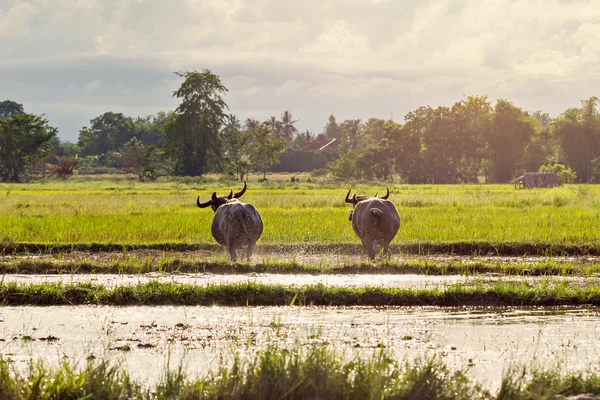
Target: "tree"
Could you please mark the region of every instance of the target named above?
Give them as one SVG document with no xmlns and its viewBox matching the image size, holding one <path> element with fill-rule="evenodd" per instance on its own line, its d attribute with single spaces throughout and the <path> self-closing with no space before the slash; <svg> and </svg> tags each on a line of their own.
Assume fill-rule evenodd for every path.
<svg viewBox="0 0 600 400">
<path fill-rule="evenodd" d="M 80 131 L 78 142 L 83 155 L 99 155 L 118 150 L 136 135 L 136 125 L 133 119 L 122 114 L 122 113 L 107 112 L 89 121 L 91 124 L 90 128 L 84 126 Z"/>
<path fill-rule="evenodd" d="M 159 111 L 156 115 L 151 115 L 144 117 L 137 117 L 134 122 L 135 130 L 134 135 L 143 145 L 154 145 L 158 147 L 164 147 L 164 125 L 168 122 L 172 115 L 172 112 Z"/>
<path fill-rule="evenodd" d="M 42 117 L 31 114 L 23 113 L 17 113 L 7 118 L 0 119 L 0 177 L 3 181 L 14 182 L 20 182 L 23 174 L 35 161 L 44 158 L 51 148 L 51 139 L 56 136 L 57 129 L 48 125 L 48 121 Z"/>
<path fill-rule="evenodd" d="M 296 136 L 296 137 L 292 143 L 296 145 L 301 149 L 305 147 L 309 144 L 315 139 L 315 135 L 313 134 L 308 130 L 306 130 L 306 131 Z"/>
<path fill-rule="evenodd" d="M 222 97 L 227 92 L 227 88 L 222 84 L 219 76 L 212 73 L 207 68 L 200 72 L 175 72 L 177 76 L 184 78 L 184 81 L 179 89 L 174 92 L 173 96 L 182 99 L 182 102 L 177 108 L 173 117 L 165 126 L 165 149 L 174 161 L 175 173 L 179 175 L 196 176 L 202 175 L 209 169 L 219 168 L 221 153 L 219 134 L 225 115 L 226 104 Z"/>
<path fill-rule="evenodd" d="M 246 148 L 249 140 L 252 134 L 251 132 L 242 132 L 239 120 L 234 115 L 230 115 L 227 121 L 224 129 L 221 135 L 221 138 L 224 151 L 224 157 L 226 162 L 232 169 L 235 173 L 236 179 L 243 180 L 243 176 L 248 170 L 250 163 L 246 153 Z"/>
<path fill-rule="evenodd" d="M 563 153 L 565 164 L 570 166 L 577 174 L 579 181 L 584 182 L 590 182 L 594 177 L 594 169 L 593 160 L 597 158 L 598 153 L 600 150 L 600 115 L 598 111 L 598 106 L 599 100 L 596 96 L 583 101 L 581 107 L 568 109 L 555 120 L 553 126 L 553 132 L 560 142 Z"/>
<path fill-rule="evenodd" d="M 293 125 L 299 120 L 293 120 L 291 112 L 286 110 L 281 115 L 281 128 L 280 137 L 286 141 L 290 142 L 294 139 L 294 135 L 298 132 L 296 127 Z"/>
<path fill-rule="evenodd" d="M 386 122 L 385 120 L 376 118 L 369 118 L 364 125 L 363 132 L 363 143 L 366 142 L 373 144 L 379 143 L 382 140 L 384 132 L 384 126 Z"/>
<path fill-rule="evenodd" d="M 392 161 L 396 171 L 398 173 L 411 184 L 421 182 L 423 166 L 421 150 L 422 149 L 421 136 L 421 129 L 418 122 L 414 117 L 418 110 L 407 114 L 406 119 L 407 123 L 403 126 L 392 121 L 388 121 L 384 126 L 384 138 L 388 140 L 389 147 L 393 150 L 394 154 Z"/>
<path fill-rule="evenodd" d="M 244 128 L 246 131 L 251 133 L 252 130 L 257 127 L 261 124 L 258 120 L 251 118 L 247 118 L 244 123 Z"/>
<path fill-rule="evenodd" d="M 342 138 L 342 145 L 345 150 L 355 150 L 359 147 L 363 127 L 360 119 L 355 119 L 351 120 L 346 120 L 341 124 Z"/>
<path fill-rule="evenodd" d="M 271 131 L 273 137 L 276 138 L 281 138 L 282 136 L 282 126 L 281 121 L 277 120 L 276 116 L 271 116 L 266 123 L 267 123 Z"/>
<path fill-rule="evenodd" d="M 123 146 L 123 155 L 125 167 L 125 170 L 136 175 L 137 175 L 139 181 L 149 180 L 153 181 L 156 179 L 157 171 L 160 165 L 159 161 L 160 155 L 155 145 L 145 145 L 136 138 L 135 137 Z"/>
<path fill-rule="evenodd" d="M 539 172 L 554 172 L 557 176 L 558 181 L 560 185 L 573 183 L 578 175 L 574 172 L 573 172 L 571 168 L 567 168 L 561 164 L 556 164 L 550 165 L 543 165 L 539 168 Z"/>
<path fill-rule="evenodd" d="M 8 118 L 16 114 L 23 114 L 24 112 L 23 106 L 20 104 L 10 100 L 7 100 L 0 102 L 0 119 Z"/>
<path fill-rule="evenodd" d="M 497 100 L 491 129 L 488 135 L 488 140 L 490 151 L 490 157 L 493 168 L 493 178 L 495 182 L 508 182 L 513 177 L 522 173 L 519 169 L 522 169 L 524 165 L 524 155 L 526 147 L 531 141 L 536 134 L 536 120 L 523 111 L 506 100 Z"/>
<path fill-rule="evenodd" d="M 252 132 L 254 139 L 251 151 L 251 159 L 254 164 L 263 174 L 263 179 L 266 180 L 266 173 L 270 166 L 277 163 L 279 161 L 279 157 L 285 146 L 284 141 L 278 138 L 273 138 L 272 133 L 269 129 L 267 122 L 253 129 Z"/>
<path fill-rule="evenodd" d="M 328 123 L 327 124 L 324 128 L 323 133 L 327 138 L 334 139 L 341 139 L 342 135 L 341 127 L 337 124 L 336 118 L 332 115 L 330 115 L 328 119 Z"/>
</svg>

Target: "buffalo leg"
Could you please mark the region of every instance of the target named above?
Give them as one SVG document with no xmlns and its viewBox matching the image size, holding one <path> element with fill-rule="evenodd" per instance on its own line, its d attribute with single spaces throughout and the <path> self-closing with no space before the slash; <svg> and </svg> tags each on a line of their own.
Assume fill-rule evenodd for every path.
<svg viewBox="0 0 600 400">
<path fill-rule="evenodd" d="M 236 248 L 235 243 L 233 240 L 229 240 L 228 242 L 227 240 L 227 250 L 229 254 L 230 258 L 232 262 L 236 262 L 237 260 Z"/>
<path fill-rule="evenodd" d="M 252 255 L 253 251 L 254 244 L 250 243 L 249 243 L 247 247 L 246 256 L 248 262 L 250 262 L 250 259 Z"/>
<path fill-rule="evenodd" d="M 389 243 L 385 243 L 382 245 L 383 249 L 383 256 L 387 258 L 391 257 L 390 256 Z"/>
<path fill-rule="evenodd" d="M 369 259 L 374 260 L 375 258 L 374 250 L 373 245 L 374 245 L 372 241 L 363 241 L 363 245 L 365 252 L 366 252 Z"/>
</svg>

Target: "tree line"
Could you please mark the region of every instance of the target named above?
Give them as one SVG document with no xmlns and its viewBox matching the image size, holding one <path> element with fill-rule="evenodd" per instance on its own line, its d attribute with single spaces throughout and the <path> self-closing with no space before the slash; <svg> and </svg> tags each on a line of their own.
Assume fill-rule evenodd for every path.
<svg viewBox="0 0 600 400">
<path fill-rule="evenodd" d="M 81 173 L 95 173 L 122 170 L 133 173 L 141 180 L 153 180 L 159 175 L 198 176 L 211 172 L 228 173 L 240 180 L 252 172 L 261 173 L 264 180 L 268 171 L 312 172 L 339 179 L 382 180 L 400 179 L 409 183 L 465 183 L 482 181 L 504 183 L 526 171 L 569 169 L 578 182 L 600 182 L 600 119 L 597 96 L 582 100 L 580 107 L 570 108 L 554 119 L 542 111 L 527 112 L 505 99 L 491 101 L 485 96 L 469 96 L 448 107 L 423 106 L 406 114 L 403 123 L 374 118 L 366 120 L 350 119 L 340 122 L 331 114 L 321 133 L 316 135 L 309 131 L 299 132 L 290 110 L 264 121 L 248 118 L 242 121 L 230 112 L 223 98 L 228 91 L 218 76 L 206 69 L 200 72 L 176 72 L 184 82 L 172 95 L 181 101 L 176 110 L 135 118 L 111 111 L 90 120 L 90 125 L 80 129 L 77 143 L 61 142 L 56 135 L 58 131 L 41 116 L 26 113 L 22 105 L 9 101 L 0 102 L 0 177 L 2 181 L 18 182 L 34 173 L 69 177 L 76 168 Z"/>
</svg>

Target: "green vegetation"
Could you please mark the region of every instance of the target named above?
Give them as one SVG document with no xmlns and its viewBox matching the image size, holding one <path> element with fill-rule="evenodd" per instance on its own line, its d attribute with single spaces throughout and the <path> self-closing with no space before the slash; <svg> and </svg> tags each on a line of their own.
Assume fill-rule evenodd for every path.
<svg viewBox="0 0 600 400">
<path fill-rule="evenodd" d="M 401 123 L 378 118 L 348 119 L 339 123 L 332 114 L 321 133 L 315 135 L 308 130 L 299 135 L 291 111 L 285 110 L 279 119 L 273 116 L 264 121 L 247 118 L 244 124 L 233 114 L 226 117 L 225 111 L 228 107 L 223 98 L 228 90 L 217 75 L 206 69 L 201 72 L 175 72 L 184 81 L 173 95 L 182 101 L 175 110 L 135 119 L 110 110 L 90 121 L 90 127 L 81 127 L 77 143 L 61 143 L 57 138 L 33 175 L 45 177 L 48 164 L 60 171 L 65 156 L 77 158 L 78 172 L 134 172 L 140 180 L 155 180 L 158 175 L 197 176 L 212 172 L 227 173 L 240 179 L 248 172 L 262 171 L 264 180 L 267 171 L 310 172 L 318 171 L 336 179 L 370 181 L 374 178 L 389 181 L 399 177 L 403 182 L 446 184 L 486 182 L 506 183 L 526 171 L 536 171 L 550 165 L 564 165 L 570 173 L 562 174 L 561 181 L 573 179 L 581 183 L 600 182 L 599 136 L 600 132 L 599 98 L 593 97 L 583 100 L 580 107 L 571 107 L 554 119 L 542 111 L 529 112 L 504 99 L 490 100 L 484 95 L 467 96 L 450 106 L 422 106 L 407 113 Z M 11 114 L 23 107 L 12 101 L 0 102 L 0 132 L 5 125 L 5 136 L 24 136 L 26 120 L 13 125 Z M 20 176 L 4 171 L 0 176 L 2 181 L 20 181 Z M 0 144 L 0 154 L 10 159 L 6 152 Z M 29 147 L 19 144 L 17 150 Z"/>
<path fill-rule="evenodd" d="M 551 259 L 536 261 L 495 260 L 474 258 L 469 260 L 461 259 L 395 259 L 381 261 L 376 263 L 334 256 L 326 257 L 319 261 L 280 260 L 277 255 L 268 256 L 254 263 L 240 263 L 232 264 L 222 253 L 218 256 L 200 256 L 196 253 L 139 253 L 97 253 L 94 259 L 90 259 L 90 253 L 59 253 L 54 256 L 41 255 L 25 256 L 11 256 L 0 261 L 0 274 L 141 274 L 154 272 L 169 273 L 202 273 L 225 274 L 269 273 L 282 274 L 412 274 L 435 275 L 465 275 L 494 274 L 522 276 L 590 276 L 600 274 L 600 262 L 570 261 Z"/>
<path fill-rule="evenodd" d="M 414 252 L 455 252 L 459 254 L 598 254 L 600 250 L 600 231 L 596 229 L 600 216 L 600 189 L 592 186 L 576 185 L 550 190 L 515 190 L 509 185 L 418 186 L 414 185 L 392 185 L 390 198 L 397 205 L 402 221 L 400 231 L 392 243 L 399 250 Z M 5 249 L 12 249 L 15 245 L 31 243 L 46 246 L 80 245 L 143 246 L 216 246 L 209 229 L 213 214 L 199 211 L 195 205 L 195 196 L 206 200 L 214 190 L 228 192 L 231 183 L 189 185 L 181 183 L 87 183 L 72 182 L 67 184 L 0 185 L 0 241 Z M 258 246 L 317 246 L 342 246 L 352 245 L 355 253 L 359 252 L 359 243 L 348 221 L 349 208 L 343 204 L 343 188 L 322 188 L 309 184 L 254 184 L 250 186 L 243 200 L 254 204 L 261 213 L 266 226 Z M 383 184 L 375 186 L 356 185 L 359 192 L 373 194 L 382 190 Z"/>
<path fill-rule="evenodd" d="M 579 285 L 549 278 L 539 283 L 531 284 L 501 280 L 491 284 L 478 283 L 450 285 L 444 288 L 424 289 L 407 289 L 376 287 L 366 287 L 350 288 L 319 285 L 291 286 L 249 283 L 200 286 L 189 284 L 162 283 L 155 281 L 141 284 L 111 288 L 89 283 L 63 284 L 32 284 L 0 283 L 0 305 L 78 305 L 87 304 L 110 305 L 197 305 L 252 306 L 320 305 L 335 306 L 541 306 L 576 305 L 600 305 L 600 285 Z"/>
<path fill-rule="evenodd" d="M 82 366 L 66 361 L 56 368 L 47 367 L 43 362 L 29 361 L 24 371 L 16 367 L 9 358 L 0 358 L 0 398 L 7 400 L 96 399 L 182 400 L 203 399 L 371 399 L 468 399 L 529 400 L 561 398 L 565 396 L 587 393 L 600 393 L 600 377 L 593 374 L 566 374 L 557 368 L 547 369 L 515 368 L 505 373 L 499 391 L 494 396 L 481 385 L 469 378 L 469 369 L 453 371 L 436 357 L 408 362 L 397 361 L 385 348 L 375 351 L 370 355 L 348 354 L 324 345 L 306 347 L 298 345 L 289 349 L 272 345 L 251 357 L 235 354 L 232 365 L 221 364 L 213 371 L 203 376 L 189 377 L 181 365 L 176 369 L 169 369 L 168 364 L 158 382 L 149 387 L 136 382 L 127 371 L 106 360 L 97 360 L 91 355 Z"/>
</svg>

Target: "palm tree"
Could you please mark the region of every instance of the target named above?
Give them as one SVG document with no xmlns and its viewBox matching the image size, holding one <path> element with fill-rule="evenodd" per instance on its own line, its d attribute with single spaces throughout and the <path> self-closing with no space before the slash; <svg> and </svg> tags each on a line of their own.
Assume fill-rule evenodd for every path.
<svg viewBox="0 0 600 400">
<path fill-rule="evenodd" d="M 244 124 L 245 126 L 245 130 L 249 132 L 260 125 L 260 122 L 257 120 L 253 118 L 247 118 Z"/>
<path fill-rule="evenodd" d="M 282 123 L 274 116 L 272 116 L 268 119 L 267 124 L 271 130 L 272 136 L 276 138 L 281 138 L 282 136 Z"/>
<path fill-rule="evenodd" d="M 232 114 L 230 114 L 226 117 L 225 128 L 226 129 L 235 129 L 240 130 L 241 128 L 241 122 L 238 117 Z"/>
<path fill-rule="evenodd" d="M 292 115 L 290 111 L 286 110 L 281 115 L 281 137 L 288 142 L 294 140 L 294 135 L 298 132 L 297 129 L 293 124 L 299 120 L 293 120 Z"/>
<path fill-rule="evenodd" d="M 342 132 L 344 132 L 344 136 L 345 141 L 350 149 L 353 150 L 357 149 L 360 141 L 361 137 L 362 124 L 360 119 L 354 119 L 350 120 L 346 120 L 341 124 Z"/>
<path fill-rule="evenodd" d="M 306 131 L 298 135 L 294 140 L 294 141 L 298 146 L 298 147 L 302 148 L 306 146 L 312 142 L 315 138 L 315 135 L 313 134 L 308 130 L 306 130 Z"/>
</svg>

